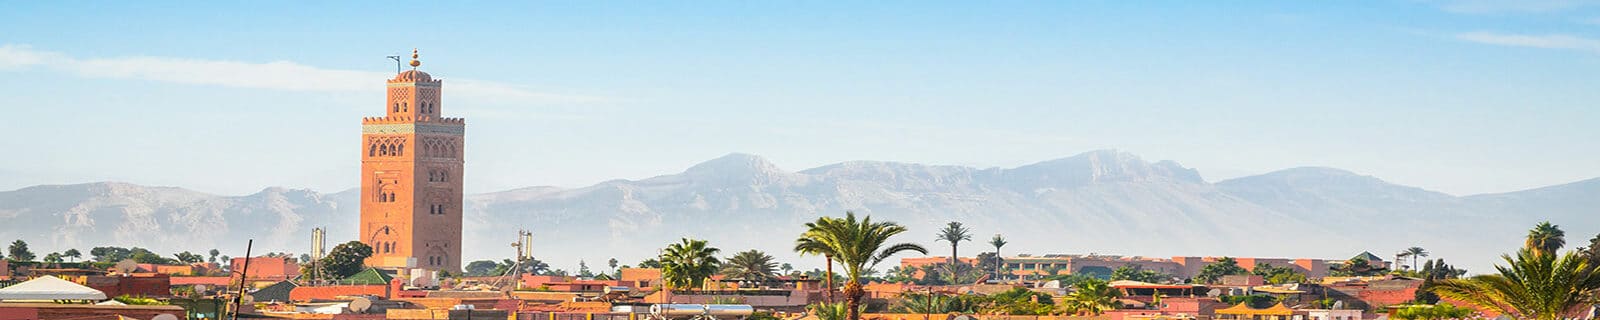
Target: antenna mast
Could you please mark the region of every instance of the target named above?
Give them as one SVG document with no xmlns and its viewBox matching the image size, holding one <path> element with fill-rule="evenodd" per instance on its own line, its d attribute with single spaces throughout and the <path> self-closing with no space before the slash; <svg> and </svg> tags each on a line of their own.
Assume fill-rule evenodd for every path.
<svg viewBox="0 0 1600 320">
<path fill-rule="evenodd" d="M 396 65 L 396 72 L 397 74 L 403 71 L 402 70 L 403 63 L 401 59 L 403 57 L 399 55 L 391 55 L 385 57 L 395 61 Z"/>
</svg>

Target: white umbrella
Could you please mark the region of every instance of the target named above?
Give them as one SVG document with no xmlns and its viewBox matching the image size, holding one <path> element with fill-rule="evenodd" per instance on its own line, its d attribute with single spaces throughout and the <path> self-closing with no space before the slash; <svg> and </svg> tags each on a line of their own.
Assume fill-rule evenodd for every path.
<svg viewBox="0 0 1600 320">
<path fill-rule="evenodd" d="M 63 300 L 107 300 L 106 294 L 98 290 L 51 276 L 42 276 L 31 280 L 0 289 L 0 300 L 32 300 L 36 301 Z"/>
</svg>

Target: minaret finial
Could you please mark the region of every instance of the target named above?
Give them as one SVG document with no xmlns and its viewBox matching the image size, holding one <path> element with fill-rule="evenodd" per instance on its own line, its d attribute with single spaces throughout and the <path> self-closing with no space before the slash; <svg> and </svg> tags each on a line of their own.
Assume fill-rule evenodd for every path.
<svg viewBox="0 0 1600 320">
<path fill-rule="evenodd" d="M 419 65 L 420 67 L 421 63 L 418 59 L 419 57 L 418 50 L 414 48 L 412 58 L 413 58 L 410 62 L 410 66 L 412 66 L 414 71 Z"/>
</svg>

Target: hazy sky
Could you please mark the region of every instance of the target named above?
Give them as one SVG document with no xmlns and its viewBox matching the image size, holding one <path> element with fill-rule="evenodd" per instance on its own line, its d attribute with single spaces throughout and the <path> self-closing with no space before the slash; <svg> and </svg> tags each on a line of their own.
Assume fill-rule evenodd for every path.
<svg viewBox="0 0 1600 320">
<path fill-rule="evenodd" d="M 785 169 L 798 170 L 851 159 L 1010 167 L 1109 147 L 1197 168 L 1211 181 L 1299 166 L 1331 166 L 1453 194 L 1502 192 L 1600 177 L 1600 7 L 1594 1 L 1330 1 L 1230 2 L 1228 8 L 1195 1 L 1149 2 L 786 2 L 772 1 L 604 3 L 588 1 L 444 6 L 430 2 L 93 2 L 12 1 L 0 3 L 0 78 L 0 190 L 39 184 L 113 180 L 239 195 L 276 185 L 336 192 L 357 185 L 360 117 L 383 114 L 383 83 L 395 69 L 384 56 L 422 49 L 422 69 L 445 81 L 443 113 L 467 118 L 467 191 L 483 192 L 535 185 L 582 186 L 605 180 L 668 174 L 734 151 L 762 155 Z"/>
</svg>

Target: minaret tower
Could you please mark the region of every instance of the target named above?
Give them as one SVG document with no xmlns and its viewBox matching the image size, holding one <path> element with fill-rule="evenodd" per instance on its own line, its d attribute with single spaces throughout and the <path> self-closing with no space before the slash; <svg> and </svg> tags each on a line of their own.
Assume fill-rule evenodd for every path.
<svg viewBox="0 0 1600 320">
<path fill-rule="evenodd" d="M 364 118 L 362 123 L 361 172 L 360 240 L 373 248 L 373 256 L 365 262 L 370 266 L 384 268 L 418 268 L 456 273 L 461 270 L 462 208 L 464 120 L 441 117 L 441 81 L 417 69 L 421 64 L 415 49 L 410 64 L 412 69 L 401 72 L 387 82 L 387 99 L 384 107 L 386 116 Z"/>
</svg>

